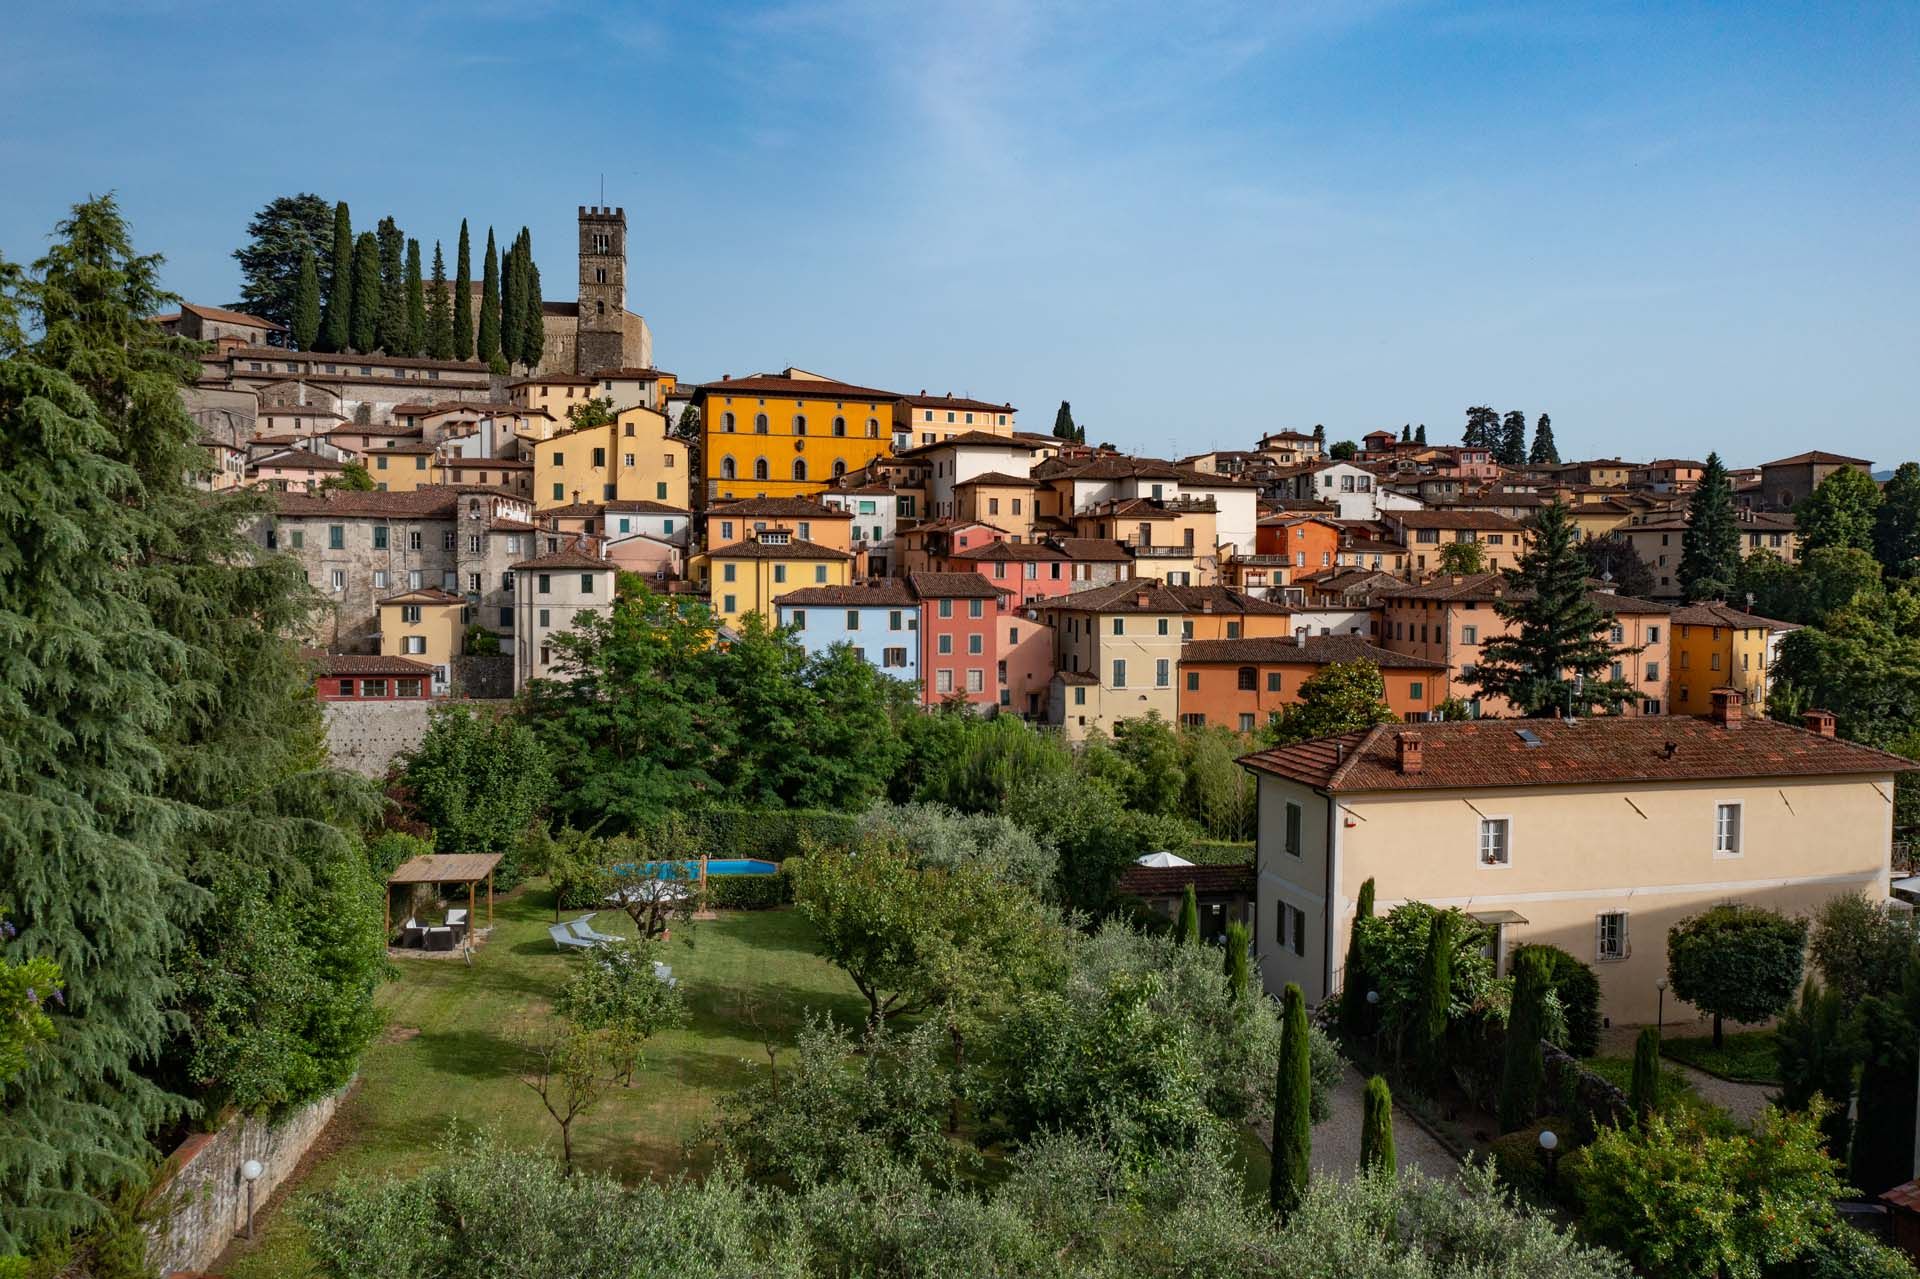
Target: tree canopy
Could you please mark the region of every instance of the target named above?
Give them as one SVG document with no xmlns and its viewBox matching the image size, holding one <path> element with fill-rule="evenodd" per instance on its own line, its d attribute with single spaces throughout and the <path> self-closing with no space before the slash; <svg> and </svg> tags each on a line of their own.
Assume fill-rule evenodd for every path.
<svg viewBox="0 0 1920 1279">
<path fill-rule="evenodd" d="M 1709 452 L 1700 481 L 1689 499 L 1688 525 L 1682 536 L 1682 552 L 1677 577 L 1682 593 L 1689 602 L 1726 598 L 1732 589 L 1740 570 L 1739 534 L 1736 522 L 1731 482 L 1717 452 Z"/>
<path fill-rule="evenodd" d="M 334 206 L 314 193 L 304 193 L 273 198 L 252 217 L 246 229 L 247 241 L 231 255 L 239 263 L 242 279 L 241 294 L 235 308 L 288 327 L 298 334 L 305 261 L 327 259 L 333 252 Z M 311 336 L 295 344 L 305 348 L 312 340 Z"/>
</svg>

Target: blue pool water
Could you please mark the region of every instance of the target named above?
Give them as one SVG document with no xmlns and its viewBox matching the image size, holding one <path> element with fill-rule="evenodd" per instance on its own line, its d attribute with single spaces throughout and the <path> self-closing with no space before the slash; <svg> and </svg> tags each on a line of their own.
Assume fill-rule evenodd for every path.
<svg viewBox="0 0 1920 1279">
<path fill-rule="evenodd" d="M 696 859 L 675 862 L 630 864 L 616 868 L 616 873 L 625 876 L 641 876 L 652 878 L 693 880 L 698 878 L 700 862 Z M 709 876 L 770 875 L 778 872 L 777 863 L 756 859 L 711 859 L 706 863 Z"/>
</svg>

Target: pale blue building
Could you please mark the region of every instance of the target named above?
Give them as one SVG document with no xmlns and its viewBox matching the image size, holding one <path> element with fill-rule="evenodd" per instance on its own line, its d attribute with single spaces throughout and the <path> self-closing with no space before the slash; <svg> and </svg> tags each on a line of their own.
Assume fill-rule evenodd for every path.
<svg viewBox="0 0 1920 1279">
<path fill-rule="evenodd" d="M 912 683 L 919 681 L 919 601 L 907 584 L 896 579 L 874 579 L 864 584 L 805 588 L 779 596 L 774 601 L 779 626 L 789 629 L 809 654 L 821 652 L 836 644 L 849 644 L 859 656 L 884 675 Z"/>
</svg>

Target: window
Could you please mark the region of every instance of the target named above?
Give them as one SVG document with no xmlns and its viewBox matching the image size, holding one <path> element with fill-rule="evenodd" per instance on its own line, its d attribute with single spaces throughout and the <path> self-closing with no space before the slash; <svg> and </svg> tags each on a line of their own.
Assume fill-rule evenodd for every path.
<svg viewBox="0 0 1920 1279">
<path fill-rule="evenodd" d="M 737 565 L 732 562 L 727 562 L 722 564 L 722 580 L 729 583 L 734 582 L 736 578 Z"/>
<path fill-rule="evenodd" d="M 1480 864 L 1491 866 L 1502 866 L 1510 864 L 1510 818 L 1482 818 L 1480 822 Z"/>
<path fill-rule="evenodd" d="M 1237 672 L 1237 690 L 1242 691 L 1256 691 L 1258 686 L 1256 669 L 1252 667 L 1240 667 Z"/>
<path fill-rule="evenodd" d="M 765 457 L 755 459 L 753 479 L 760 480 L 767 480 L 770 474 L 768 461 Z"/>
<path fill-rule="evenodd" d="M 1112 683 L 1115 688 L 1126 688 L 1126 661 L 1122 659 L 1115 659 L 1112 664 Z"/>
<path fill-rule="evenodd" d="M 975 693 L 984 691 L 984 670 L 977 668 L 969 668 L 966 673 L 966 687 L 968 692 Z"/>
<path fill-rule="evenodd" d="M 953 675 L 951 668 L 942 668 L 936 671 L 936 691 L 943 694 L 954 692 Z"/>
<path fill-rule="evenodd" d="M 1285 907 L 1291 914 L 1291 944 L 1295 954 L 1303 957 L 1306 952 L 1306 916 L 1304 911 L 1297 908 Z"/>
<path fill-rule="evenodd" d="M 410 655 L 417 655 L 424 654 L 426 650 L 426 641 L 424 636 L 411 635 L 402 637 L 403 641 L 403 653 Z"/>
<path fill-rule="evenodd" d="M 335 592 L 340 592 L 344 590 L 345 584 L 345 574 L 343 570 L 335 569 L 330 572 L 330 587 Z"/>
<path fill-rule="evenodd" d="M 1596 916 L 1596 960 L 1601 962 L 1625 960 L 1630 953 L 1627 911 L 1602 913 Z"/>
<path fill-rule="evenodd" d="M 1250 733 L 1254 731 L 1255 725 L 1255 717 L 1253 713 L 1248 712 L 1239 714 L 1239 731 L 1243 733 Z"/>
<path fill-rule="evenodd" d="M 1124 635 L 1124 618 L 1116 616 L 1112 621 L 1112 634 L 1117 635 Z"/>
<path fill-rule="evenodd" d="M 1649 662 L 1645 664 L 1645 679 L 1648 681 L 1656 681 L 1659 677 L 1660 668 L 1658 662 Z"/>
<path fill-rule="evenodd" d="M 727 594 L 723 596 L 723 613 L 732 614 L 736 612 L 736 596 L 732 594 Z"/>
<path fill-rule="evenodd" d="M 378 569 L 373 572 L 373 586 L 377 589 L 386 589 L 389 585 L 389 571 L 384 569 Z"/>
<path fill-rule="evenodd" d="M 757 414 L 755 420 L 755 432 L 759 434 L 767 434 L 769 430 L 768 416 L 764 414 Z"/>
<path fill-rule="evenodd" d="M 419 624 L 422 618 L 421 605 L 401 605 L 401 620 L 403 624 Z"/>
<path fill-rule="evenodd" d="M 1469 646 L 1477 645 L 1477 627 L 1472 625 L 1462 626 L 1462 643 Z"/>
<path fill-rule="evenodd" d="M 804 630 L 806 626 L 806 614 L 804 609 L 793 609 L 789 617 L 789 623 L 794 629 Z"/>
<path fill-rule="evenodd" d="M 947 619 L 953 617 L 952 608 L 952 600 L 943 598 L 938 601 L 937 613 L 940 618 Z"/>
<path fill-rule="evenodd" d="M 289 547 L 294 550 L 303 549 L 304 543 L 304 531 L 296 529 L 289 532 Z"/>
<path fill-rule="evenodd" d="M 1276 671 L 1268 673 L 1266 677 L 1266 690 L 1271 693 L 1278 693 L 1282 691 L 1282 674 Z"/>
<path fill-rule="evenodd" d="M 1624 638 L 1624 631 L 1622 626 L 1616 623 L 1610 628 L 1610 641 L 1615 644 L 1619 644 L 1623 642 Z"/>
<path fill-rule="evenodd" d="M 329 549 L 337 550 L 344 549 L 344 525 L 331 525 L 328 532 L 329 542 Z"/>
<path fill-rule="evenodd" d="M 1086 701 L 1086 691 L 1084 686 L 1076 686 L 1074 689 L 1074 696 L 1073 701 L 1076 706 L 1084 706 Z"/>
<path fill-rule="evenodd" d="M 827 580 L 827 566 L 823 564 L 814 566 L 814 580 L 816 584 L 824 584 Z"/>
<path fill-rule="evenodd" d="M 482 550 L 482 539 L 481 535 L 471 533 L 468 537 L 468 544 L 467 548 L 469 554 L 479 554 Z"/>
<path fill-rule="evenodd" d="M 379 698 L 387 697 L 387 681 L 383 678 L 374 678 L 361 680 L 361 693 L 362 697 Z"/>
<path fill-rule="evenodd" d="M 1662 713 L 1661 708 L 1661 703 L 1659 699 L 1646 699 L 1642 704 L 1642 713 L 1649 716 L 1658 716 Z"/>
<path fill-rule="evenodd" d="M 795 434 L 799 436 L 805 436 L 807 433 L 807 422 L 805 416 L 796 414 L 793 419 L 793 429 Z"/>
<path fill-rule="evenodd" d="M 354 697 L 355 681 L 349 678 L 338 680 L 337 695 L 344 697 Z"/>
<path fill-rule="evenodd" d="M 902 667 L 906 665 L 906 656 L 907 650 L 903 647 L 893 647 L 883 649 L 883 667 Z"/>
<path fill-rule="evenodd" d="M 795 459 L 792 465 L 792 479 L 796 481 L 805 481 L 807 477 L 807 467 L 804 459 Z"/>
<path fill-rule="evenodd" d="M 773 579 L 776 584 L 781 584 L 786 582 L 786 565 L 782 564 L 777 564 L 773 566 Z"/>
<path fill-rule="evenodd" d="M 1169 635 L 1170 620 L 1164 617 L 1157 620 L 1157 633 L 1160 637 Z"/>
<path fill-rule="evenodd" d="M 977 633 L 968 636 L 968 655 L 982 655 L 984 651 L 983 644 L 984 637 Z"/>
<path fill-rule="evenodd" d="M 1200 679 L 1198 671 L 1188 671 L 1186 677 L 1186 687 L 1188 691 L 1198 691 L 1200 686 Z"/>
<path fill-rule="evenodd" d="M 953 636 L 949 634 L 941 634 L 937 639 L 936 651 L 940 655 L 951 655 L 953 651 Z"/>
<path fill-rule="evenodd" d="M 1720 857 L 1736 857 L 1741 855 L 1741 828 L 1742 806 L 1739 802 L 1717 803 L 1716 815 L 1714 853 Z"/>
<path fill-rule="evenodd" d="M 408 570 L 407 577 L 407 583 L 408 589 L 417 590 L 422 588 L 424 579 L 422 570 Z"/>
<path fill-rule="evenodd" d="M 891 610 L 889 614 L 889 629 L 893 631 L 898 631 L 902 629 L 903 625 L 903 614 L 901 610 Z"/>
<path fill-rule="evenodd" d="M 422 543 L 423 539 L 422 534 L 419 530 L 410 530 L 408 534 L 408 549 L 418 551 L 422 549 Z"/>
<path fill-rule="evenodd" d="M 970 599 L 968 615 L 970 619 L 981 619 L 984 614 L 984 602 L 981 598 Z"/>
<path fill-rule="evenodd" d="M 1284 852 L 1296 857 L 1302 856 L 1302 832 L 1304 811 L 1300 804 L 1288 801 L 1285 806 L 1284 825 Z"/>
<path fill-rule="evenodd" d="M 477 594 L 481 589 L 481 575 L 478 573 L 468 573 L 467 586 L 468 592 Z"/>
</svg>

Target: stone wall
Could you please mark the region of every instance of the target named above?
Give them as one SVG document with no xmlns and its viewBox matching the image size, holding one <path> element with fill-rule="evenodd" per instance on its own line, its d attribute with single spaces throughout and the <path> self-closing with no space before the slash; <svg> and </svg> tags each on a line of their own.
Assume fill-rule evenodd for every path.
<svg viewBox="0 0 1920 1279">
<path fill-rule="evenodd" d="M 335 766 L 378 780 L 385 777 L 395 757 L 418 746 L 426 731 L 433 701 L 352 701 L 323 703 L 328 746 Z"/>
<path fill-rule="evenodd" d="M 252 1117 L 237 1117 L 215 1132 L 190 1135 L 169 1157 L 149 1198 L 147 1265 L 158 1274 L 204 1271 L 247 1226 L 247 1187 L 239 1172 L 247 1159 L 259 1160 L 264 1171 L 254 1186 L 255 1213 L 294 1170 L 352 1088 L 351 1082 L 345 1089 L 316 1101 L 274 1124 Z"/>
<path fill-rule="evenodd" d="M 455 691 L 466 699 L 510 699 L 513 694 L 513 659 L 509 648 L 511 640 L 503 641 L 503 651 L 497 654 L 455 656 L 452 660 L 450 674 Z"/>
</svg>

